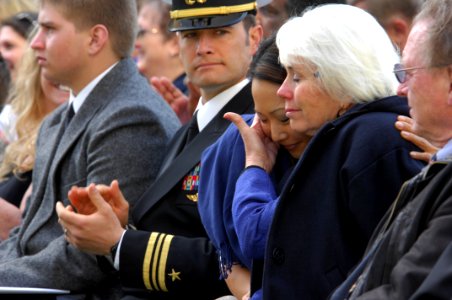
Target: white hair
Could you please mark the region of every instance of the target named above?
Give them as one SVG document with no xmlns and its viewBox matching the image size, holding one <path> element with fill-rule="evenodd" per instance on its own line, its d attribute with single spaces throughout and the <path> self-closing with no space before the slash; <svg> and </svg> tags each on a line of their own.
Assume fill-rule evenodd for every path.
<svg viewBox="0 0 452 300">
<path fill-rule="evenodd" d="M 331 97 L 346 102 L 369 102 L 384 97 L 395 94 L 398 84 L 393 73 L 393 66 L 400 61 L 399 55 L 385 31 L 373 17 L 363 10 L 352 6 L 340 4 L 327 4 L 306 11 L 302 16 L 291 19 L 281 27 L 277 34 L 277 45 L 279 49 L 281 63 L 287 67 L 295 67 L 300 64 L 312 67 L 320 84 Z"/>
</svg>

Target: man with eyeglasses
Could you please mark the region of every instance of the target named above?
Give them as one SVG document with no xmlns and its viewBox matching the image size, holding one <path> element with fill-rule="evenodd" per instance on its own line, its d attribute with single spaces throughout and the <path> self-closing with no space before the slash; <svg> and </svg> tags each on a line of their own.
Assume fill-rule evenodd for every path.
<svg viewBox="0 0 452 300">
<path fill-rule="evenodd" d="M 400 83 L 398 94 L 408 97 L 411 115 L 415 121 L 414 130 L 436 146 L 442 148 L 436 154 L 432 163 L 423 169 L 421 173 L 404 184 L 397 198 L 375 231 L 373 240 L 369 243 L 367 252 L 361 262 L 342 285 L 336 290 L 330 299 L 449 299 L 452 295 L 452 270 L 451 266 L 452 254 L 452 67 L 452 1 L 430 0 L 425 2 L 421 11 L 416 17 L 403 54 L 402 64 L 396 65 L 393 71 Z"/>
</svg>

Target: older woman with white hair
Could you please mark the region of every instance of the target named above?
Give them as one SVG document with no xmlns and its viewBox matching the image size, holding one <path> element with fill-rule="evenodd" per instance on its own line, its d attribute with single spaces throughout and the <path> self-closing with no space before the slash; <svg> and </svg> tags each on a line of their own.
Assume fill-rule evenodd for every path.
<svg viewBox="0 0 452 300">
<path fill-rule="evenodd" d="M 268 234 L 262 270 L 253 270 L 253 277 L 263 279 L 263 299 L 325 299 L 334 288 L 343 281 L 350 270 L 360 259 L 375 227 L 397 194 L 402 184 L 421 169 L 422 163 L 411 158 L 409 152 L 414 149 L 413 145 L 402 139 L 393 124 L 399 114 L 408 115 L 407 99 L 395 96 L 397 83 L 393 73 L 393 65 L 399 61 L 399 57 L 386 33 L 373 17 L 361 9 L 346 5 L 333 4 L 321 6 L 307 11 L 301 16 L 290 20 L 282 26 L 277 35 L 277 43 L 280 53 L 280 59 L 289 74 L 277 93 L 285 99 L 285 110 L 291 126 L 296 131 L 313 136 L 295 167 L 280 196 Z M 246 169 L 237 181 L 236 198 L 246 210 L 238 210 L 233 221 L 238 224 L 247 218 L 256 218 L 263 209 L 262 195 L 274 194 L 270 185 L 260 184 L 268 179 L 268 164 L 273 161 L 268 140 L 260 139 L 257 134 L 236 116 L 232 116 L 244 139 L 246 151 Z M 263 191 L 259 193 L 250 193 L 251 186 L 262 186 Z M 250 212 L 251 204 L 256 208 Z M 250 233 L 257 228 L 250 228 Z"/>
</svg>

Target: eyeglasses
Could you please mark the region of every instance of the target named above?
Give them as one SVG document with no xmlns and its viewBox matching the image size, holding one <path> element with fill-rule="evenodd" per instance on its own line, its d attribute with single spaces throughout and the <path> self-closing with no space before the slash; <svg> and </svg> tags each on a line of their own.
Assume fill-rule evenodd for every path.
<svg viewBox="0 0 452 300">
<path fill-rule="evenodd" d="M 405 68 L 403 64 L 398 63 L 394 65 L 394 69 L 393 71 L 399 83 L 405 83 L 407 80 L 407 71 L 409 71 L 419 69 L 423 69 L 436 68 L 445 67 L 449 65 L 450 64 L 443 64 L 434 66 L 426 67 L 428 66 L 418 67 Z"/>
<path fill-rule="evenodd" d="M 160 33 L 158 29 L 154 27 L 149 30 L 145 29 L 139 29 L 138 33 L 137 34 L 137 38 L 139 38 L 143 37 L 149 33 L 154 34 Z"/>
<path fill-rule="evenodd" d="M 406 68 L 401 64 L 398 63 L 394 65 L 394 69 L 393 71 L 395 75 L 395 76 L 399 83 L 405 83 L 407 79 L 407 71 L 419 69 L 424 69 L 429 67 L 416 67 Z"/>
</svg>

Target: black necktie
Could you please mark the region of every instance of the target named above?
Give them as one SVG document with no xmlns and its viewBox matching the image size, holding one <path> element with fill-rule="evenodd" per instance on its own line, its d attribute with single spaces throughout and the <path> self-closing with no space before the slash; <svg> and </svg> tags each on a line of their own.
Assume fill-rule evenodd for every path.
<svg viewBox="0 0 452 300">
<path fill-rule="evenodd" d="M 65 114 L 65 116 L 63 122 L 63 127 L 64 127 L 63 131 L 67 128 L 71 120 L 75 114 L 75 112 L 72 103 L 69 103 L 68 106 L 69 106 L 66 111 Z"/>
<path fill-rule="evenodd" d="M 193 117 L 189 124 L 187 132 L 187 134 L 185 142 L 185 146 L 189 144 L 197 135 L 199 132 L 197 120 L 197 112 L 196 112 Z"/>
</svg>

